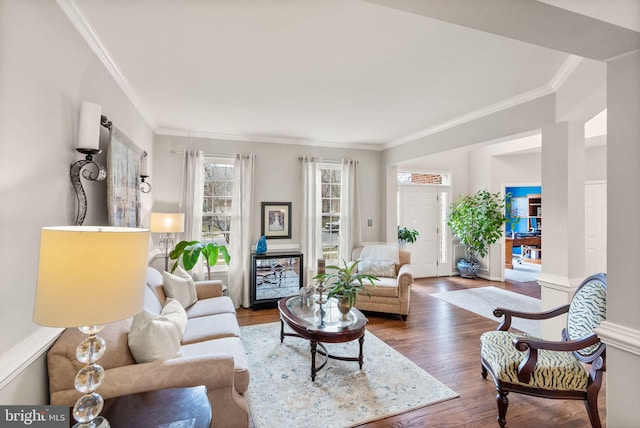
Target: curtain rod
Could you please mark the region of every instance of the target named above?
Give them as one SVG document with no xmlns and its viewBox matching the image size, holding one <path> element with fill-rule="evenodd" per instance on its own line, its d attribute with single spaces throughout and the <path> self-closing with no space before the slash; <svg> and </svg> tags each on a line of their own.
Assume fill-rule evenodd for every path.
<svg viewBox="0 0 640 428">
<path fill-rule="evenodd" d="M 205 151 L 204 156 L 207 157 L 211 157 L 226 158 L 231 159 L 235 158 L 235 154 L 224 154 L 206 153 Z M 184 154 L 186 150 L 178 150 L 172 149 L 171 152 L 173 154 Z"/>
<path fill-rule="evenodd" d="M 319 161 L 323 163 L 330 164 L 341 164 L 344 162 L 341 160 L 335 160 L 325 159 L 327 160 L 317 157 L 310 157 L 309 159 L 313 161 Z M 305 158 L 305 156 L 299 156 L 297 161 L 302 162 Z"/>
</svg>

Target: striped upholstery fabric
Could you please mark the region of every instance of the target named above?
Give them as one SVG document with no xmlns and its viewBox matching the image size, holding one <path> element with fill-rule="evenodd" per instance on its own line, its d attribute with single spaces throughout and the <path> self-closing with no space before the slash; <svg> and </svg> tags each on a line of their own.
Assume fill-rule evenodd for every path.
<svg viewBox="0 0 640 428">
<path fill-rule="evenodd" d="M 567 326 L 567 332 L 570 339 L 575 340 L 583 338 L 593 333 L 594 329 L 599 326 L 602 321 L 606 320 L 606 287 L 604 283 L 597 279 L 592 279 L 581 287 L 573 298 L 569 308 Z M 590 354 L 598 348 L 599 343 L 588 348 L 583 349 L 580 353 L 584 355 Z"/>
<path fill-rule="evenodd" d="M 530 379 L 529 386 L 553 390 L 573 390 L 586 391 L 588 380 L 588 373 L 584 367 L 574 356 L 571 352 L 563 352 L 540 350 L 538 354 L 538 361 Z M 519 365 L 526 356 L 526 352 L 521 352 L 515 349 L 513 342 L 515 338 L 524 336 L 509 332 L 499 331 L 493 331 L 482 334 L 481 339 L 481 355 L 490 366 L 492 371 L 500 381 L 513 384 L 528 385 L 518 381 L 517 370 Z"/>
</svg>

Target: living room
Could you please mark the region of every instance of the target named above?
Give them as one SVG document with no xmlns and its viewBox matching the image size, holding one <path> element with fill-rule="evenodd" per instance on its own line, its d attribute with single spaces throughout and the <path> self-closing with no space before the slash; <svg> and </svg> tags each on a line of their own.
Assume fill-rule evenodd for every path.
<svg viewBox="0 0 640 428">
<path fill-rule="evenodd" d="M 353 158 L 359 160 L 362 219 L 372 219 L 372 227 L 362 227 L 363 242 L 394 242 L 396 216 L 387 182 L 387 168 L 451 171 L 455 176 L 451 194 L 456 195 L 484 188 L 500 191 L 505 184 L 541 183 L 546 200 L 545 215 L 557 219 L 558 236 L 545 236 L 546 283 L 567 286 L 543 289 L 543 299 L 563 299 L 577 278 L 585 277 L 587 270 L 577 260 L 565 232 L 569 220 L 581 209 L 568 204 L 566 192 L 575 184 L 566 176 L 574 173 L 573 157 L 554 143 L 541 142 L 543 150 L 529 154 L 496 154 L 490 146 L 519 139 L 556 121 L 559 113 L 586 99 L 572 99 L 578 88 L 589 87 L 594 98 L 603 99 L 603 86 L 607 100 L 594 114 L 606 107 L 609 112 L 607 146 L 588 149 L 583 180 L 607 178 L 608 186 L 608 239 L 615 243 L 608 252 L 609 309 L 609 338 L 607 383 L 608 425 L 625 427 L 639 393 L 638 375 L 626 368 L 638 362 L 638 332 L 640 325 L 634 303 L 639 300 L 635 277 L 629 257 L 638 252 L 640 243 L 627 237 L 639 235 L 637 222 L 628 222 L 628 211 L 640 205 L 638 170 L 638 131 L 632 118 L 637 117 L 638 29 L 634 30 L 631 39 L 618 38 L 598 45 L 604 52 L 590 52 L 593 42 L 584 37 L 570 37 L 572 45 L 562 45 L 558 39 L 537 42 L 542 45 L 586 58 L 576 68 L 576 79 L 542 96 L 408 141 L 380 148 L 351 145 L 315 145 L 285 141 L 267 144 L 249 139 L 200 138 L 196 129 L 174 135 L 158 132 L 147 111 L 140 111 L 136 93 L 126 93 L 114 76 L 118 70 L 108 69 L 67 16 L 68 8 L 84 2 L 1 1 L 0 8 L 2 75 L 0 121 L 3 204 L 0 285 L 3 291 L 1 357 L 9 371 L 1 377 L 0 404 L 47 403 L 45 352 L 53 334 L 32 322 L 41 226 L 73 224 L 76 200 L 68 175 L 69 165 L 80 158 L 74 149 L 78 113 L 82 101 L 98 102 L 109 119 L 151 157 L 151 193 L 141 195 L 143 225 L 148 225 L 150 212 L 176 209 L 179 198 L 181 155 L 172 152 L 190 147 L 221 154 L 256 153 L 256 202 L 289 200 L 296 211 L 300 209 L 298 156 L 315 156 L 328 159 Z M 102 186 L 86 185 L 89 207 L 85 225 L 106 224 L 106 192 Z M 490 279 L 500 279 L 504 262 L 493 256 L 485 274 Z M 451 10 L 451 16 L 433 5 L 436 19 L 454 21 L 459 11 Z M 606 28 L 610 17 L 605 13 L 591 18 L 594 28 Z M 518 36 L 535 45 L 536 28 Z M 293 247 L 300 243 L 295 228 L 292 239 L 279 245 Z M 471 22 L 467 26 L 487 31 L 486 22 Z M 259 203 L 254 212 L 255 224 L 259 224 Z M 25 153 L 25 147 L 37 150 L 36 156 Z"/>
</svg>

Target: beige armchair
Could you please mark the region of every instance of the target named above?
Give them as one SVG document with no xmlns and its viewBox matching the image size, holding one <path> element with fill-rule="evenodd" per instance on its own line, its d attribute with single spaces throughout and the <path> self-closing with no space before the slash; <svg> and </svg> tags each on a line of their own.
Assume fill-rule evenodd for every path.
<svg viewBox="0 0 640 428">
<path fill-rule="evenodd" d="M 369 298 L 363 291 L 357 299 L 355 306 L 361 310 L 386 313 L 397 314 L 401 315 L 402 320 L 406 320 L 410 307 L 410 296 L 411 286 L 414 281 L 413 272 L 410 264 L 411 260 L 411 254 L 407 251 L 399 249 L 399 263 L 395 265 L 395 277 L 381 277 L 380 275 L 375 287 L 368 285 L 366 287 L 370 294 Z M 363 247 L 357 247 L 352 252 L 352 260 L 359 260 Z"/>
</svg>

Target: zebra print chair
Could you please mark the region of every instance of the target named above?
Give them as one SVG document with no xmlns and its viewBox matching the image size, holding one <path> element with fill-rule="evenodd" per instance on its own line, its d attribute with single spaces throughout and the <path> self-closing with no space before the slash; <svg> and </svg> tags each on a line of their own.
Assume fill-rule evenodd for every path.
<svg viewBox="0 0 640 428">
<path fill-rule="evenodd" d="M 597 400 L 606 366 L 605 359 L 605 346 L 593 331 L 606 317 L 606 274 L 595 274 L 585 279 L 578 288 L 570 303 L 547 312 L 535 313 L 525 313 L 503 308 L 494 309 L 494 316 L 504 318 L 496 331 L 487 332 L 481 335 L 481 353 L 482 375 L 485 380 L 490 372 L 497 388 L 498 422 L 501 428 L 506 425 L 506 414 L 509 401 L 507 396 L 510 391 L 538 397 L 562 399 L 584 399 L 592 428 L 601 428 Z M 562 330 L 562 341 L 548 341 L 522 334 L 508 332 L 513 317 L 532 319 L 537 320 L 548 319 L 567 312 L 567 326 Z M 584 365 L 590 364 L 590 369 Z"/>
</svg>

